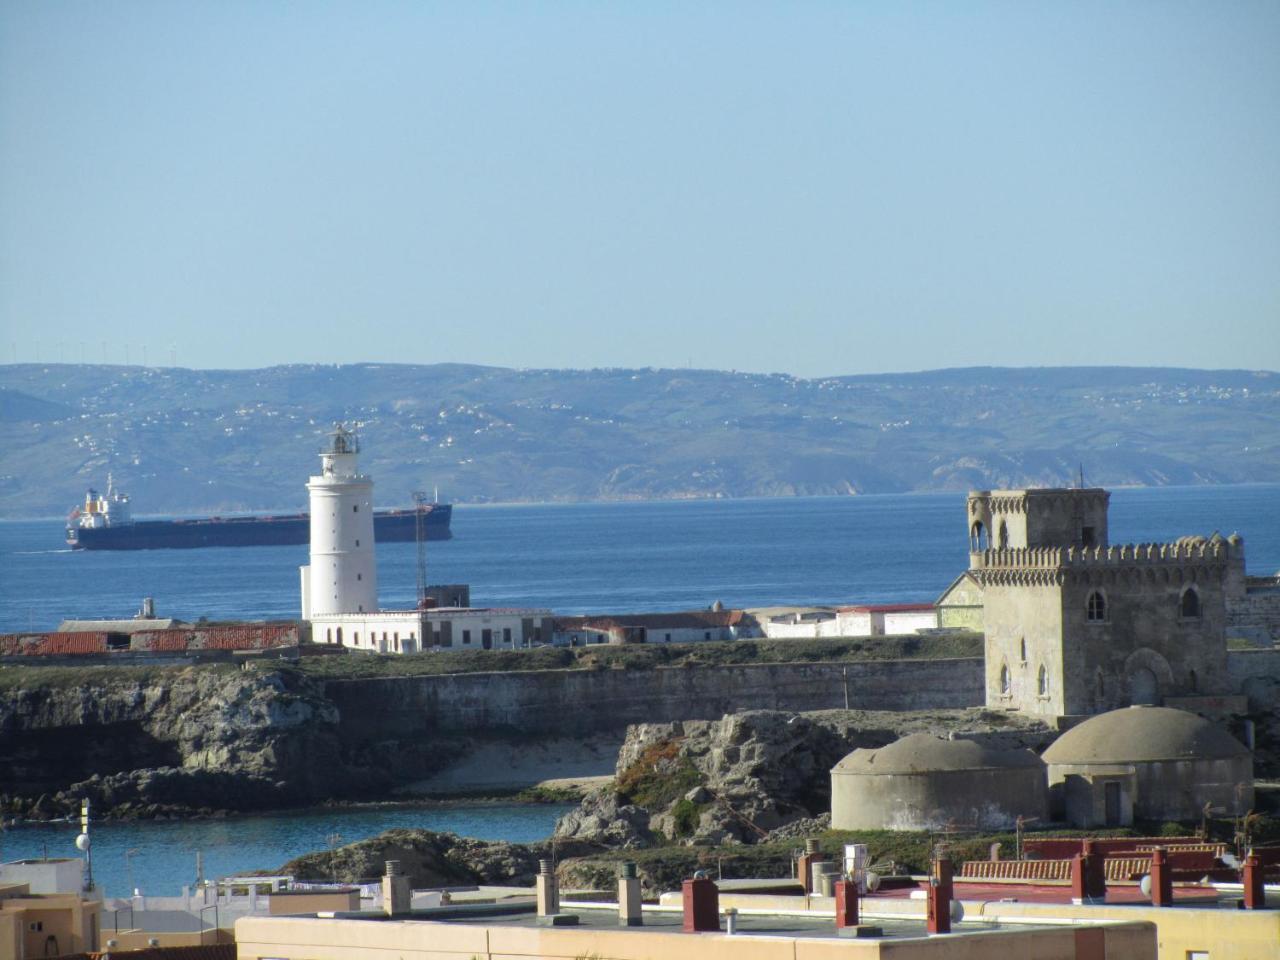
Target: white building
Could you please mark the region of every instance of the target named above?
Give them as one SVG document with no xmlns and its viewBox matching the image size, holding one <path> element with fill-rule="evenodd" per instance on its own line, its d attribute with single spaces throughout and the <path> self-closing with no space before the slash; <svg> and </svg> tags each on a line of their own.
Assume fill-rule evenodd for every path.
<svg viewBox="0 0 1280 960">
<path fill-rule="evenodd" d="M 311 618 L 312 643 L 340 645 L 355 650 L 388 654 L 411 653 L 432 649 L 519 649 L 552 642 L 552 614 L 550 610 L 527 608 L 469 608 L 443 607 L 423 610 L 383 611 L 368 613 L 330 614 Z"/>
<path fill-rule="evenodd" d="M 555 620 L 554 643 L 559 646 L 582 646 L 601 643 L 687 643 L 738 639 L 743 633 L 743 611 L 714 609 L 666 613 L 616 614 L 582 617 L 562 617 Z"/>
<path fill-rule="evenodd" d="M 938 624 L 937 610 L 932 603 L 842 606 L 833 611 L 809 608 L 777 614 L 763 618 L 765 634 L 770 638 L 852 638 L 906 635 L 937 628 Z"/>
<path fill-rule="evenodd" d="M 310 565 L 300 568 L 302 619 L 336 614 L 372 612 L 378 610 L 372 496 L 373 480 L 358 471 L 358 439 L 340 425 L 331 436 L 329 447 L 321 452 L 322 470 L 320 475 L 311 477 L 307 485 L 310 493 Z"/>
</svg>

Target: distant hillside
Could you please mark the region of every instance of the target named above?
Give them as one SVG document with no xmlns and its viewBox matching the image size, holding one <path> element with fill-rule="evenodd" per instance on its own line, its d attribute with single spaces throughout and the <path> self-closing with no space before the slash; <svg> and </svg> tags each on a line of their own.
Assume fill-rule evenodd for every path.
<svg viewBox="0 0 1280 960">
<path fill-rule="evenodd" d="M 1089 483 L 1113 486 L 1276 481 L 1280 476 L 1280 374 L 1265 372 L 1124 368 L 963 369 L 814 380 L 703 370 L 515 370 L 475 366 L 368 364 L 215 371 L 86 365 L 0 365 L 0 517 L 62 514 L 111 471 L 139 513 L 196 513 L 303 508 L 321 437 L 336 420 L 358 420 L 380 505 L 408 505 L 411 491 L 439 487 L 441 497 L 460 502 L 843 494 L 1073 483 L 1082 463 Z"/>
</svg>

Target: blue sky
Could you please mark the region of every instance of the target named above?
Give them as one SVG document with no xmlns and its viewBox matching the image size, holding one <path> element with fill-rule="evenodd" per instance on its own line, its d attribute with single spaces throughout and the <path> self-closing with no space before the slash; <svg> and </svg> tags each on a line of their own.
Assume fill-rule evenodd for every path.
<svg viewBox="0 0 1280 960">
<path fill-rule="evenodd" d="M 459 361 L 523 367 L 695 366 L 822 375 L 967 365 L 1128 364 L 1280 368 L 1280 2 L 721 3 L 46 2 L 0 4 L 0 362 L 72 359 L 235 368 L 286 362 Z"/>
</svg>

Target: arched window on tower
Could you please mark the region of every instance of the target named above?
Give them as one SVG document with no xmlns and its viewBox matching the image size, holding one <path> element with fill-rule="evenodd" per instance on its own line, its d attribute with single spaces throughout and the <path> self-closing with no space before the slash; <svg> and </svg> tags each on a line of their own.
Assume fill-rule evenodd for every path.
<svg viewBox="0 0 1280 960">
<path fill-rule="evenodd" d="M 1189 587 L 1182 593 L 1180 604 L 1180 614 L 1183 619 L 1197 619 L 1201 617 L 1201 605 L 1198 593 L 1194 587 Z"/>
<path fill-rule="evenodd" d="M 343 642 L 343 633 L 340 625 L 336 630 L 336 641 L 340 646 Z"/>
<path fill-rule="evenodd" d="M 1037 680 L 1037 690 L 1039 696 L 1047 696 L 1049 692 L 1049 682 L 1047 670 L 1043 664 L 1039 668 Z"/>
<path fill-rule="evenodd" d="M 1008 548 L 1008 533 L 1007 524 L 1002 520 L 999 527 L 998 544 L 999 548 L 1003 550 Z"/>
<path fill-rule="evenodd" d="M 974 522 L 971 528 L 971 552 L 982 552 L 989 548 L 989 538 L 985 527 L 982 522 L 979 520 Z"/>
<path fill-rule="evenodd" d="M 1090 622 L 1105 622 L 1107 617 L 1106 600 L 1102 592 L 1096 590 L 1090 593 L 1087 603 L 1087 620 Z"/>
<path fill-rule="evenodd" d="M 1000 694 L 1008 696 L 1011 691 L 1011 683 L 1010 672 L 1007 664 L 1002 664 L 1000 674 Z"/>
<path fill-rule="evenodd" d="M 1020 660 L 1024 665 L 1027 660 L 1027 646 L 1025 637 L 1020 637 Z"/>
<path fill-rule="evenodd" d="M 1105 693 L 1104 676 L 1101 668 L 1098 668 L 1095 675 L 1096 697 L 1099 701 L 1103 701 L 1105 697 Z"/>
</svg>

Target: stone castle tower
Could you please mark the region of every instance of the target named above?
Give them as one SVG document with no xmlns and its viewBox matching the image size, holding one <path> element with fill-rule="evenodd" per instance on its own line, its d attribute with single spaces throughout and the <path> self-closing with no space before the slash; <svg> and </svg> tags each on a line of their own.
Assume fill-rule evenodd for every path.
<svg viewBox="0 0 1280 960">
<path fill-rule="evenodd" d="M 1092 714 L 1132 704 L 1161 703 L 1168 698 L 1225 694 L 1229 687 L 1226 666 L 1226 602 L 1244 568 L 1243 543 L 1239 537 L 1185 537 L 1174 543 L 1111 546 L 1108 535 L 1109 493 L 1100 489 L 972 491 L 968 498 L 970 571 L 982 585 L 986 672 L 986 703 L 990 707 L 1054 716 Z"/>
</svg>

